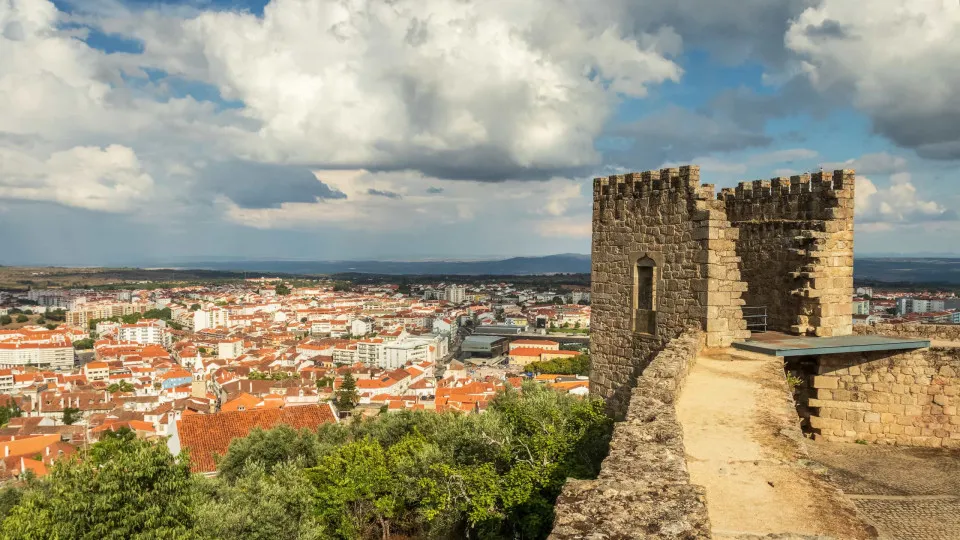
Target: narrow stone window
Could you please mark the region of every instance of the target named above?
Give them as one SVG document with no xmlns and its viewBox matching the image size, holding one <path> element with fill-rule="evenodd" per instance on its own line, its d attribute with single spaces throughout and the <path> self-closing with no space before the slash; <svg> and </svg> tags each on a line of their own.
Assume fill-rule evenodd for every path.
<svg viewBox="0 0 960 540">
<path fill-rule="evenodd" d="M 656 307 L 657 293 L 656 288 L 658 273 L 655 262 L 647 256 L 638 260 L 634 267 L 633 307 L 634 315 L 634 332 L 649 334 L 655 334 L 656 324 Z"/>
</svg>

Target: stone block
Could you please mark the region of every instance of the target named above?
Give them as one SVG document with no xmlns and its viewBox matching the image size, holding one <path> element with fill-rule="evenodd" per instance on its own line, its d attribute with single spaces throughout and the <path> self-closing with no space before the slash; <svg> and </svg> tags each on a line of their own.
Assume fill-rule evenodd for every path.
<svg viewBox="0 0 960 540">
<path fill-rule="evenodd" d="M 837 389 L 839 384 L 839 377 L 818 375 L 814 376 L 813 387 L 819 389 Z"/>
</svg>

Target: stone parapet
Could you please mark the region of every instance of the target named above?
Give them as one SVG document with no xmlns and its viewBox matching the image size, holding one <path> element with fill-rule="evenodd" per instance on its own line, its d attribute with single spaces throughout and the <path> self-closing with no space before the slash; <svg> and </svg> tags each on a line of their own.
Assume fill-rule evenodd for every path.
<svg viewBox="0 0 960 540">
<path fill-rule="evenodd" d="M 923 324 L 917 323 L 880 323 L 871 325 L 858 325 L 854 327 L 854 333 L 860 335 L 880 335 L 894 337 L 927 339 L 932 340 L 960 342 L 960 325 Z"/>
<path fill-rule="evenodd" d="M 676 415 L 675 403 L 689 369 L 706 342 L 704 334 L 700 329 L 690 329 L 668 343 L 643 370 L 632 393 L 624 421 L 616 423 L 608 455 L 596 480 L 567 481 L 557 501 L 555 525 L 550 538 L 561 540 L 585 538 L 598 539 L 653 538 L 710 538 L 710 526 L 703 488 L 690 484 L 683 444 L 683 432 Z"/>
</svg>

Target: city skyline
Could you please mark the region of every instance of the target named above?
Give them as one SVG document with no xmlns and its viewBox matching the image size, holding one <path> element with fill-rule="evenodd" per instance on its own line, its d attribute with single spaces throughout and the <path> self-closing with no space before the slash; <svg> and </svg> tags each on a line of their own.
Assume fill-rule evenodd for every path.
<svg viewBox="0 0 960 540">
<path fill-rule="evenodd" d="M 888 0 L 867 18 L 851 0 L 748 1 L 725 7 L 709 1 L 579 2 L 409 2 L 274 0 L 270 2 L 146 2 L 111 0 L 15 0 L 0 9 L 0 97 L 12 105 L 0 114 L 0 226 L 4 231 L 0 264 L 121 265 L 217 259 L 383 260 L 472 259 L 590 252 L 591 179 L 595 176 L 690 163 L 701 165 L 703 181 L 729 187 L 739 181 L 834 168 L 857 169 L 856 255 L 960 255 L 960 199 L 956 169 L 960 151 L 960 98 L 946 91 L 960 81 L 948 67 L 960 59 L 951 29 L 960 25 L 960 6 L 956 2 Z"/>
</svg>

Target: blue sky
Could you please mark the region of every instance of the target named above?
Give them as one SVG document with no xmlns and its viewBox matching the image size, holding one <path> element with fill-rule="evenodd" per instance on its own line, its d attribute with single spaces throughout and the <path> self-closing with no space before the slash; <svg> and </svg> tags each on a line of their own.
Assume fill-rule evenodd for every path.
<svg viewBox="0 0 960 540">
<path fill-rule="evenodd" d="M 159 264 L 207 258 L 393 259 L 466 258 L 589 252 L 591 177 L 691 163 L 701 165 L 703 181 L 729 187 L 741 181 L 841 167 L 858 169 L 856 254 L 960 255 L 960 107 L 957 32 L 960 28 L 960 5 L 938 0 L 881 0 L 869 18 L 854 0 L 746 0 L 731 4 L 702 0 L 552 0 L 463 2 L 451 0 L 273 0 L 269 2 L 102 0 L 14 0 L 0 5 L 0 98 L 8 104 L 0 118 L 0 264 Z"/>
</svg>

